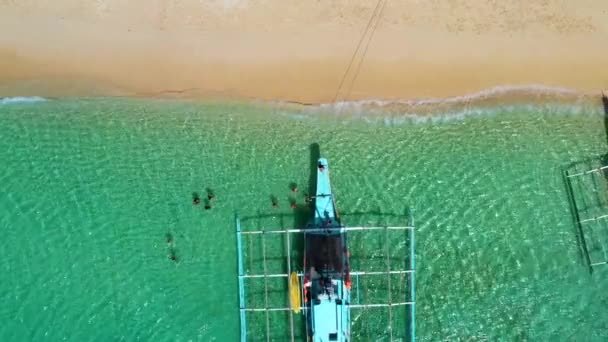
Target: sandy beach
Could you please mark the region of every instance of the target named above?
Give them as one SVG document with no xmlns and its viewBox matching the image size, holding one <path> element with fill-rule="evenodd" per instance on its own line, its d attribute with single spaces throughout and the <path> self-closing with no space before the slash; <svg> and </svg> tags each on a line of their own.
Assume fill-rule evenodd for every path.
<svg viewBox="0 0 608 342">
<path fill-rule="evenodd" d="M 172 0 L 130 1 L 106 0 L 86 2 L 71 0 L 54 1 L 26 0 L 0 3 L 0 96 L 125 96 L 211 98 L 236 98 L 293 101 L 307 103 L 324 103 L 336 100 L 372 99 L 418 99 L 451 97 L 478 92 L 492 87 L 533 85 L 565 88 L 594 94 L 608 87 L 608 5 L 603 0 L 510 2 L 473 0 L 435 1 L 353 1 L 311 2 L 271 0 L 257 2 L 233 0 L 217 1 Z M 344 81 L 343 76 L 359 43 L 360 48 Z"/>
</svg>

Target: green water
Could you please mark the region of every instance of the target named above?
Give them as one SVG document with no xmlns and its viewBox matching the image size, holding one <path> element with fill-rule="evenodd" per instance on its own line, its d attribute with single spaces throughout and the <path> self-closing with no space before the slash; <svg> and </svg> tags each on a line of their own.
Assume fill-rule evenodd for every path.
<svg viewBox="0 0 608 342">
<path fill-rule="evenodd" d="M 290 214 L 288 183 L 308 183 L 311 143 L 319 143 L 322 155 L 329 159 L 338 207 L 344 212 L 377 211 L 399 213 L 410 207 L 415 208 L 417 227 L 417 332 L 419 340 L 599 341 L 608 339 L 607 290 L 608 265 L 590 275 L 581 257 L 560 168 L 567 163 L 608 152 L 604 123 L 598 107 L 593 110 L 536 108 L 489 109 L 479 115 L 444 122 L 424 123 L 339 118 L 263 105 L 115 100 L 65 100 L 0 106 L 0 219 L 1 239 L 0 340 L 133 341 L 237 341 L 238 333 L 236 263 L 233 215 Z M 192 192 L 203 195 L 209 186 L 217 196 L 210 211 L 192 205 Z M 171 233 L 178 264 L 170 260 L 166 234 Z M 345 224 L 365 223 L 376 218 L 353 218 Z M 279 197 L 280 209 L 270 206 L 270 195 Z"/>
</svg>

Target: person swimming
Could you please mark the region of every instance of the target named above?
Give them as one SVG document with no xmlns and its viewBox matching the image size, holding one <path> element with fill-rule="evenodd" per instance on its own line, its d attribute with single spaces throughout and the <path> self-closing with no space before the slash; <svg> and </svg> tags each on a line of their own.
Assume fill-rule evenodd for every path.
<svg viewBox="0 0 608 342">
<path fill-rule="evenodd" d="M 211 200 L 215 199 L 215 195 L 213 190 L 210 188 L 206 188 L 207 195 L 207 199 L 210 200 Z"/>
<path fill-rule="evenodd" d="M 171 248 L 170 250 L 169 259 L 177 263 L 179 260 L 179 259 L 176 253 L 175 249 Z"/>
<path fill-rule="evenodd" d="M 192 201 L 194 205 L 196 205 L 200 204 L 200 197 L 198 193 L 199 192 L 193 192 L 192 195 Z"/>
<path fill-rule="evenodd" d="M 288 198 L 290 205 L 290 206 L 292 209 L 296 209 L 297 207 L 297 203 L 295 198 L 291 196 L 288 197 Z"/>
<path fill-rule="evenodd" d="M 311 194 L 305 193 L 304 194 L 305 203 L 307 203 L 307 204 L 312 202 L 312 196 L 309 195 Z"/>
</svg>

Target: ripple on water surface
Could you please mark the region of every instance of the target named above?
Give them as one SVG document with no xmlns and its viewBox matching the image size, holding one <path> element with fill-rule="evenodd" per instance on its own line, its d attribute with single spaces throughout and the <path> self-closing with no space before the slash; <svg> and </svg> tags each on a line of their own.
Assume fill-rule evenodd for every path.
<svg viewBox="0 0 608 342">
<path fill-rule="evenodd" d="M 0 331 L 3 340 L 61 339 L 76 340 L 152 339 L 157 340 L 236 340 L 238 331 L 233 214 L 284 213 L 289 225 L 293 219 L 289 202 L 291 181 L 306 187 L 310 168 L 309 144 L 316 142 L 331 164 L 332 183 L 347 224 L 369 224 L 385 220 L 374 216 L 347 215 L 362 212 L 404 213 L 407 207 L 415 209 L 417 225 L 417 329 L 420 340 L 491 340 L 606 339 L 608 330 L 602 315 L 607 300 L 605 271 L 589 276 L 579 254 L 560 168 L 573 161 L 606 153 L 606 134 L 599 111 L 555 111 L 550 107 L 491 108 L 492 116 L 479 115 L 446 122 L 413 123 L 409 121 L 388 125 L 372 116 L 369 124 L 357 117 L 327 117 L 300 110 L 233 103 L 201 104 L 163 101 L 99 100 L 59 100 L 0 107 L 0 159 L 5 164 L 0 173 L 3 190 L 0 194 L 3 269 L 1 316 L 7 318 Z M 354 333 L 362 339 L 387 337 L 384 320 L 356 313 L 354 327 L 369 325 L 384 333 L 378 336 L 365 329 Z M 204 195 L 208 186 L 217 194 L 210 210 L 192 204 L 192 192 Z M 383 295 L 382 285 L 372 283 L 369 295 Z M 279 208 L 271 208 L 270 196 L 277 196 Z M 299 205 L 303 203 L 302 191 L 294 196 Z M 172 252 L 179 258 L 177 263 L 169 259 Z M 374 258 L 374 246 L 365 252 Z"/>
</svg>

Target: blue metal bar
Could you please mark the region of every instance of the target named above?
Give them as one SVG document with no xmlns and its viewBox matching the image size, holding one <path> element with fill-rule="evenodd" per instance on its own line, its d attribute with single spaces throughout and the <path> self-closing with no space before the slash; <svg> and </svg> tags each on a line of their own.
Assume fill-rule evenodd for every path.
<svg viewBox="0 0 608 342">
<path fill-rule="evenodd" d="M 238 215 L 235 215 L 235 220 L 237 240 L 238 266 L 238 270 L 239 278 L 238 276 L 239 295 L 240 317 L 240 342 L 246 342 L 247 336 L 245 302 L 244 273 L 242 249 L 242 241 L 240 219 L 239 221 Z"/>
<path fill-rule="evenodd" d="M 336 233 L 340 233 L 354 231 L 358 231 L 387 230 L 401 230 L 414 229 L 414 227 L 408 226 L 385 226 L 355 227 L 338 226 L 334 227 L 309 228 L 297 229 L 268 230 L 246 231 L 242 232 L 242 235 L 263 234 L 276 234 L 299 233 L 323 233 L 327 232 Z"/>
<path fill-rule="evenodd" d="M 414 234 L 415 228 L 410 230 L 410 269 L 413 271 L 410 275 L 410 294 L 411 298 L 410 301 L 414 303 L 410 307 L 410 330 L 411 342 L 415 341 L 415 232 Z M 407 225 L 414 226 L 413 210 L 410 210 L 410 224 Z"/>
<path fill-rule="evenodd" d="M 359 280 L 359 276 L 360 275 L 356 274 L 356 278 L 357 294 L 357 304 L 360 304 L 360 295 Z"/>
</svg>

